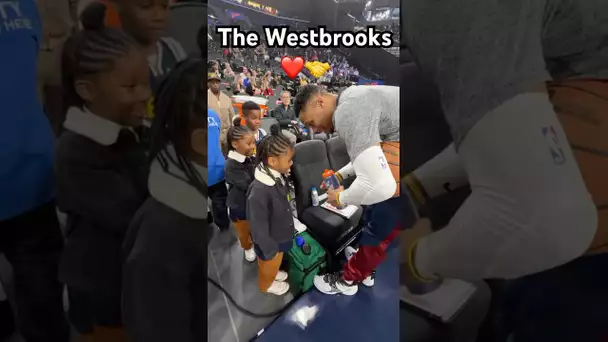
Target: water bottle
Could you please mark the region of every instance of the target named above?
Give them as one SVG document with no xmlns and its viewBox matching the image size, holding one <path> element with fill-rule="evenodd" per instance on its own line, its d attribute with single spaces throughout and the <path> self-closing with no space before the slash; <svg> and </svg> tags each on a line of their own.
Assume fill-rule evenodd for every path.
<svg viewBox="0 0 608 342">
<path fill-rule="evenodd" d="M 325 186 L 328 188 L 336 189 L 340 187 L 340 183 L 337 176 L 333 170 L 330 170 L 326 169 L 322 175 L 324 182 Z"/>
<path fill-rule="evenodd" d="M 311 192 L 312 202 L 312 206 L 315 207 L 319 206 L 319 196 L 317 191 L 315 187 L 313 187 Z"/>
<path fill-rule="evenodd" d="M 298 235 L 297 237 L 296 235 L 296 245 L 300 248 L 301 248 L 304 254 L 308 255 L 310 252 L 310 245 L 307 244 L 305 240 L 302 236 Z"/>
</svg>

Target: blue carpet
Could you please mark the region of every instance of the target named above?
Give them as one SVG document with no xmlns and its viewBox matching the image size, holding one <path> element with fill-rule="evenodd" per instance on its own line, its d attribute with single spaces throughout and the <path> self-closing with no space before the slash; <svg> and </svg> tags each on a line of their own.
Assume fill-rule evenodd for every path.
<svg viewBox="0 0 608 342">
<path fill-rule="evenodd" d="M 280 317 L 263 331 L 256 342 L 271 342 L 285 340 L 292 342 L 312 342 L 346 340 L 351 342 L 376 341 L 399 341 L 399 307 L 398 290 L 399 286 L 398 257 L 398 249 L 392 247 L 389 251 L 387 259 L 377 270 L 375 285 L 370 288 L 360 285 L 356 296 L 330 295 L 325 295 L 314 289 L 305 294 Z"/>
</svg>

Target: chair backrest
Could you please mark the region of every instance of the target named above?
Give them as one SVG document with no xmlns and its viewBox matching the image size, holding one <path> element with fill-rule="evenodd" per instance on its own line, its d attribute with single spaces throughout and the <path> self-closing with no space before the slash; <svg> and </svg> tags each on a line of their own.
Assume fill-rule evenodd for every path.
<svg viewBox="0 0 608 342">
<path fill-rule="evenodd" d="M 325 141 L 327 150 L 328 158 L 332 169 L 337 171 L 349 163 L 350 159 L 348 155 L 346 145 L 342 139 L 338 137 L 333 137 Z"/>
<path fill-rule="evenodd" d="M 186 2 L 184 3 L 175 4 L 170 7 L 168 24 L 164 36 L 171 37 L 178 41 L 188 55 L 200 56 L 200 49 L 197 38 L 200 28 L 207 23 L 206 13 L 208 8 L 206 3 L 196 2 Z"/>
<path fill-rule="evenodd" d="M 312 139 L 317 140 L 324 141 L 328 139 L 328 135 L 325 133 L 314 133 L 311 135 Z M 312 130 L 310 129 L 308 130 L 312 132 Z"/>
<path fill-rule="evenodd" d="M 295 186 L 297 211 L 299 216 L 307 208 L 311 206 L 311 191 L 314 186 L 321 195 L 322 191 L 319 187 L 323 180 L 322 175 L 325 169 L 331 168 L 327 153 L 326 146 L 323 141 L 315 140 L 310 140 L 301 142 L 295 145 L 295 151 L 292 168 L 291 168 Z"/>
<path fill-rule="evenodd" d="M 262 117 L 260 124 L 260 128 L 261 128 L 265 130 L 268 135 L 271 132 L 270 127 L 275 124 L 278 125 L 279 125 L 279 123 L 277 119 L 270 117 L 264 117 L 263 119 Z"/>
</svg>

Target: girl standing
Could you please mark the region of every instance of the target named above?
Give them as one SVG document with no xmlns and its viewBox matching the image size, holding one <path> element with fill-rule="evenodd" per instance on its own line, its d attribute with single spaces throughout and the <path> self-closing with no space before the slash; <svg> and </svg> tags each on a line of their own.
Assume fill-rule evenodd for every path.
<svg viewBox="0 0 608 342">
<path fill-rule="evenodd" d="M 123 249 L 124 256 L 123 311 L 126 327 L 132 342 L 164 342 L 169 341 L 190 342 L 205 341 L 207 337 L 207 244 L 209 231 L 207 221 L 207 134 L 205 69 L 203 61 L 187 61 L 176 68 L 161 86 L 155 102 L 156 114 L 152 127 L 151 165 L 148 180 L 150 196 L 134 217 L 126 237 Z"/>
<path fill-rule="evenodd" d="M 228 157 L 225 163 L 225 180 L 229 187 L 227 202 L 232 223 L 236 229 L 240 244 L 244 251 L 245 259 L 250 262 L 256 261 L 256 254 L 254 249 L 246 214 L 246 194 L 254 176 L 254 160 L 253 158 L 256 145 L 253 133 L 247 126 L 241 126 L 241 117 L 234 118 L 233 126 L 227 130 L 227 144 L 229 148 Z"/>
<path fill-rule="evenodd" d="M 148 68 L 146 58 L 132 38 L 117 30 L 86 26 L 84 31 L 71 38 L 64 47 L 63 58 L 64 87 L 69 108 L 64 125 L 64 131 L 57 142 L 55 159 L 58 207 L 67 214 L 66 243 L 60 266 L 59 277 L 67 285 L 70 303 L 69 316 L 72 324 L 85 340 L 121 342 L 125 340 L 121 314 L 121 247 L 125 233 L 135 213 L 148 195 L 145 184 L 147 165 L 145 154 L 133 130 L 142 124 L 146 113 L 146 105 L 150 95 Z"/>
<path fill-rule="evenodd" d="M 288 292 L 287 273 L 279 269 L 283 258 L 283 253 L 288 251 L 292 246 L 292 240 L 295 229 L 292 211 L 288 198 L 289 189 L 284 175 L 289 173 L 295 149 L 288 138 L 280 134 L 278 125 L 272 125 L 271 134 L 262 140 L 257 148 L 256 158 L 257 164 L 254 174 L 254 179 L 248 191 L 246 212 L 251 230 L 255 251 L 258 257 L 258 287 L 263 292 L 278 295 L 282 295 Z"/>
</svg>

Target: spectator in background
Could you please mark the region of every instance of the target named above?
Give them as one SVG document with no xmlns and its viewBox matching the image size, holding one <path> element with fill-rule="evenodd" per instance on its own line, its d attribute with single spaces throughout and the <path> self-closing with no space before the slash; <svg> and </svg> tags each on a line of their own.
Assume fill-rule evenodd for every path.
<svg viewBox="0 0 608 342">
<path fill-rule="evenodd" d="M 180 44 L 175 39 L 168 37 L 161 37 L 166 27 L 169 9 L 169 0 L 153 0 L 147 1 L 145 6 L 142 6 L 138 0 L 122 0 L 117 2 L 117 8 L 123 30 L 135 38 L 140 45 L 147 53 L 151 76 L 152 76 L 151 85 L 154 92 L 168 73 L 180 62 L 187 57 L 185 52 Z"/>
<path fill-rule="evenodd" d="M 269 70 L 263 77 L 261 83 L 261 87 L 262 95 L 265 96 L 274 96 L 274 92 L 271 87 L 271 82 L 272 78 Z"/>
<path fill-rule="evenodd" d="M 291 105 L 291 96 L 289 91 L 283 91 L 280 98 L 281 104 L 269 112 L 270 117 L 277 119 L 281 127 L 284 128 L 293 123 L 297 121 L 296 115 Z"/>
<path fill-rule="evenodd" d="M 208 163 L 208 192 L 211 203 L 211 211 L 213 222 L 219 227 L 220 231 L 225 231 L 229 229 L 230 225 L 227 209 L 227 198 L 228 194 L 224 174 L 225 160 L 220 143 L 221 121 L 217 113 L 208 108 L 208 153 L 207 157 Z"/>
<path fill-rule="evenodd" d="M 235 112 L 232 104 L 232 100 L 224 93 L 220 90 L 221 78 L 216 74 L 212 72 L 208 74 L 208 108 L 214 111 L 219 116 L 220 122 L 220 141 L 223 154 L 227 155 L 228 152 L 226 144 L 226 132 L 231 127 Z"/>
<path fill-rule="evenodd" d="M 69 327 L 64 315 L 62 302 L 63 286 L 57 279 L 59 258 L 63 248 L 63 238 L 56 212 L 53 178 L 53 152 L 54 140 L 53 133 L 39 100 L 37 82 L 37 59 L 43 38 L 36 3 L 32 0 L 22 0 L 15 2 L 0 2 L 5 5 L 0 21 L 2 28 L 0 35 L 0 102 L 2 106 L 0 132 L 0 252 L 5 255 L 13 270 L 17 319 L 19 331 L 26 341 L 46 341 L 69 342 Z M 10 324 L 2 319 L 0 325 Z"/>
</svg>

